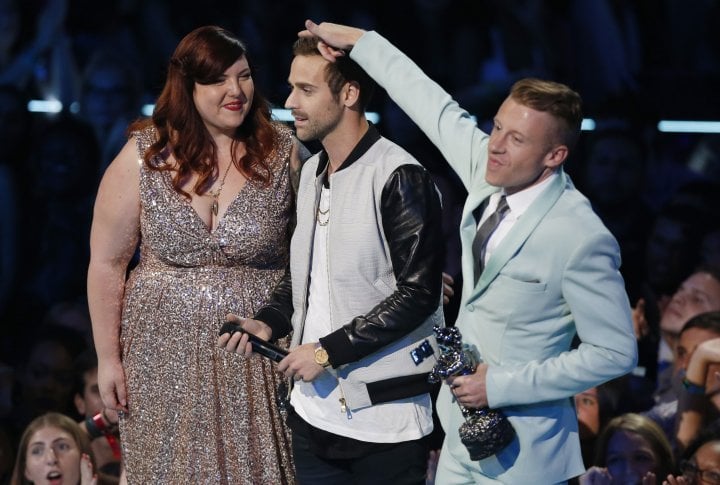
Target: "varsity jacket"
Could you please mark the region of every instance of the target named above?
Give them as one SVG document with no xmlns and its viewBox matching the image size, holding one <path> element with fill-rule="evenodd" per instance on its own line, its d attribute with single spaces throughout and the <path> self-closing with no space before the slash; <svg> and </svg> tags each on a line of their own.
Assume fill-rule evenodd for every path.
<svg viewBox="0 0 720 485">
<path fill-rule="evenodd" d="M 328 177 L 331 189 L 330 216 L 328 224 L 328 262 L 332 332 L 320 340 L 338 377 L 348 408 L 352 410 L 422 394 L 428 392 L 427 374 L 432 369 L 438 352 L 432 334 L 433 325 L 444 325 L 441 300 L 443 248 L 441 225 L 441 206 L 438 193 L 427 171 L 400 147 L 383 138 L 371 124 L 368 131 L 338 170 Z M 327 179 L 328 156 L 322 151 L 309 159 L 303 166 L 297 200 L 297 224 L 291 241 L 290 270 L 276 288 L 269 301 L 254 317 L 272 327 L 274 340 L 293 332 L 292 347 L 301 344 L 306 314 L 313 242 L 317 212 L 322 185 Z"/>
</svg>

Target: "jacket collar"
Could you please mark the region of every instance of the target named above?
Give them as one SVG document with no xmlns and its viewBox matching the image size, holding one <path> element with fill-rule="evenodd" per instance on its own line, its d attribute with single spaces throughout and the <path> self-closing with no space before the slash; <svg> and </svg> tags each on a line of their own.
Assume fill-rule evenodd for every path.
<svg viewBox="0 0 720 485">
<path fill-rule="evenodd" d="M 367 122 L 369 126 L 367 131 L 359 141 L 345 160 L 341 164 L 335 173 L 348 167 L 366 153 L 381 137 L 381 136 L 376 127 L 371 122 Z M 326 170 L 329 159 L 327 152 L 323 149 L 319 154 L 319 160 L 316 172 L 316 177 L 322 175 Z"/>
</svg>

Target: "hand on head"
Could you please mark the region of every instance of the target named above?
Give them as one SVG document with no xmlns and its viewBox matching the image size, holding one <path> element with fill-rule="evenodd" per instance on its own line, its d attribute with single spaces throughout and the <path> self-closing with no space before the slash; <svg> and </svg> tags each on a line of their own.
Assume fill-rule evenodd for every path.
<svg viewBox="0 0 720 485">
<path fill-rule="evenodd" d="M 315 36 L 322 40 L 318 44 L 318 49 L 324 58 L 333 63 L 338 58 L 346 55 L 346 51 L 350 51 L 357 41 L 365 32 L 364 30 L 352 27 L 326 22 L 317 24 L 310 20 L 306 20 L 305 25 L 306 29 L 298 33 L 298 37 L 308 37 Z"/>
</svg>

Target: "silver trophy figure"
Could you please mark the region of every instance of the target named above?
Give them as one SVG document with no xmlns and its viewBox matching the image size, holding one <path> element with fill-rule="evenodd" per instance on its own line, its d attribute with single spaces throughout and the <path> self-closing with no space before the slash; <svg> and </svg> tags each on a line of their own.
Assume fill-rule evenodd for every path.
<svg viewBox="0 0 720 485">
<path fill-rule="evenodd" d="M 496 454 L 511 442 L 514 437 L 515 433 L 510 423 L 501 411 L 487 408 L 468 408 L 460 405 L 465 421 L 458 430 L 461 440 L 468 450 L 472 460 L 477 461 Z M 463 345 L 460 331 L 455 327 L 442 327 L 434 326 L 434 331 L 440 351 L 440 355 L 428 379 L 433 384 L 452 376 L 474 374 L 478 361 L 472 351 Z"/>
</svg>

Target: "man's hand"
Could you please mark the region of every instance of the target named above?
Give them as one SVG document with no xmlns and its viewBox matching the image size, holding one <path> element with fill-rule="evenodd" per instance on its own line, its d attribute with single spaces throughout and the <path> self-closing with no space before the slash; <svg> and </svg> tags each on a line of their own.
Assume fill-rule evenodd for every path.
<svg viewBox="0 0 720 485">
<path fill-rule="evenodd" d="M 486 377 L 488 368 L 487 364 L 482 363 L 477 366 L 475 373 L 463 376 L 451 376 L 446 381 L 459 404 L 468 408 L 483 408 L 488 407 L 486 384 Z"/>
<path fill-rule="evenodd" d="M 317 378 L 324 370 L 323 367 L 315 362 L 315 350 L 318 343 L 308 343 L 299 346 L 292 350 L 278 365 L 278 370 L 284 373 L 286 377 L 310 382 Z"/>
<path fill-rule="evenodd" d="M 318 48 L 323 57 L 330 62 L 334 62 L 337 58 L 345 55 L 345 50 L 350 50 L 365 32 L 364 30 L 352 27 L 325 22 L 323 22 L 319 25 L 310 20 L 306 20 L 305 25 L 306 29 L 298 33 L 298 37 L 305 37 L 316 36 L 321 39 Z"/>
<path fill-rule="evenodd" d="M 217 342 L 218 347 L 223 348 L 228 351 L 237 353 L 249 357 L 253 354 L 251 345 L 249 342 L 249 336 L 242 332 L 236 332 L 231 335 L 227 333 L 219 336 Z M 244 330 L 257 336 L 265 340 L 270 340 L 272 336 L 272 329 L 262 321 L 250 319 L 242 319 L 232 313 L 225 316 L 227 321 L 232 321 L 241 325 Z"/>
</svg>

